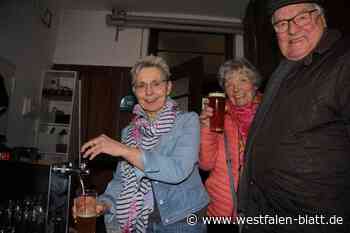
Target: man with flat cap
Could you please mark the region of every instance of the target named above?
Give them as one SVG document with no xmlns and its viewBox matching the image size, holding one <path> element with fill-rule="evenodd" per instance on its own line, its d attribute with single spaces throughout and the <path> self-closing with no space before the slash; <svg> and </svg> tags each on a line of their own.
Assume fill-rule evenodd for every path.
<svg viewBox="0 0 350 233">
<path fill-rule="evenodd" d="M 350 226 L 350 126 L 350 40 L 337 31 L 328 29 L 324 12 L 320 0 L 269 0 L 267 5 L 280 50 L 284 58 L 270 78 L 266 88 L 264 98 L 250 130 L 245 153 L 245 168 L 239 189 L 239 210 L 249 222 L 243 225 L 243 233 L 265 232 L 274 233 L 312 233 L 349 232 Z"/>
</svg>

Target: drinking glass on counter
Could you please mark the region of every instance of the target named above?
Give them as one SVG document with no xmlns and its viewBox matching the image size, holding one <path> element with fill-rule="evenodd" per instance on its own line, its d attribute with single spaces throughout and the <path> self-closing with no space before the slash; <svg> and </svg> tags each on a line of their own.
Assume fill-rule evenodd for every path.
<svg viewBox="0 0 350 233">
<path fill-rule="evenodd" d="M 29 232 L 44 233 L 45 231 L 45 206 L 42 194 L 36 194 L 32 196 L 27 196 L 22 199 L 17 199 L 13 200 L 11 199 L 7 200 L 3 203 L 0 203 L 0 233 L 25 233 Z"/>
<path fill-rule="evenodd" d="M 74 199 L 74 203 L 76 212 L 76 229 L 78 233 L 95 233 L 96 231 L 96 219 L 97 215 L 96 208 L 96 200 L 97 194 L 95 190 L 84 190 L 86 191 L 80 193 L 77 198 Z"/>
</svg>

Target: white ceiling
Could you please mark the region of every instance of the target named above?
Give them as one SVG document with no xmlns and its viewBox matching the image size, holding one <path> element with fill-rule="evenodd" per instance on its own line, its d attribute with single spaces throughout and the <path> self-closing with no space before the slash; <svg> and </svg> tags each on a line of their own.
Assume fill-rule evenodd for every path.
<svg viewBox="0 0 350 233">
<path fill-rule="evenodd" d="M 147 12 L 165 14 L 177 14 L 200 15 L 214 17 L 218 17 L 242 19 L 244 16 L 246 6 L 250 0 L 63 0 L 66 9 L 95 10 L 112 10 L 113 8 L 126 10 L 132 12 Z"/>
</svg>

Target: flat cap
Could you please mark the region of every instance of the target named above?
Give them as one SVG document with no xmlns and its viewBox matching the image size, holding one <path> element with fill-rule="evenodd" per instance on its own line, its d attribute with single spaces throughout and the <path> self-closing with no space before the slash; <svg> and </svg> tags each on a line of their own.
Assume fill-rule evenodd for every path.
<svg viewBox="0 0 350 233">
<path fill-rule="evenodd" d="M 278 9 L 285 6 L 293 4 L 306 3 L 314 3 L 321 4 L 321 0 L 268 0 L 267 3 L 267 11 L 270 16 Z"/>
</svg>

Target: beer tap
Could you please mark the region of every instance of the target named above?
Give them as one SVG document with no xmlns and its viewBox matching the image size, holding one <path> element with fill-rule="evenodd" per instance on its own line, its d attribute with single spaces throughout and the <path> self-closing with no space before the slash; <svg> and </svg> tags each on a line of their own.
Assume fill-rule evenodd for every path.
<svg viewBox="0 0 350 233">
<path fill-rule="evenodd" d="M 74 168 L 72 163 L 70 161 L 68 164 L 64 163 L 65 164 L 59 164 L 53 165 L 52 170 L 59 173 L 69 175 L 73 174 L 80 175 L 89 175 L 90 173 L 90 171 L 88 167 L 86 162 L 81 162 L 79 167 L 78 168 Z"/>
</svg>

